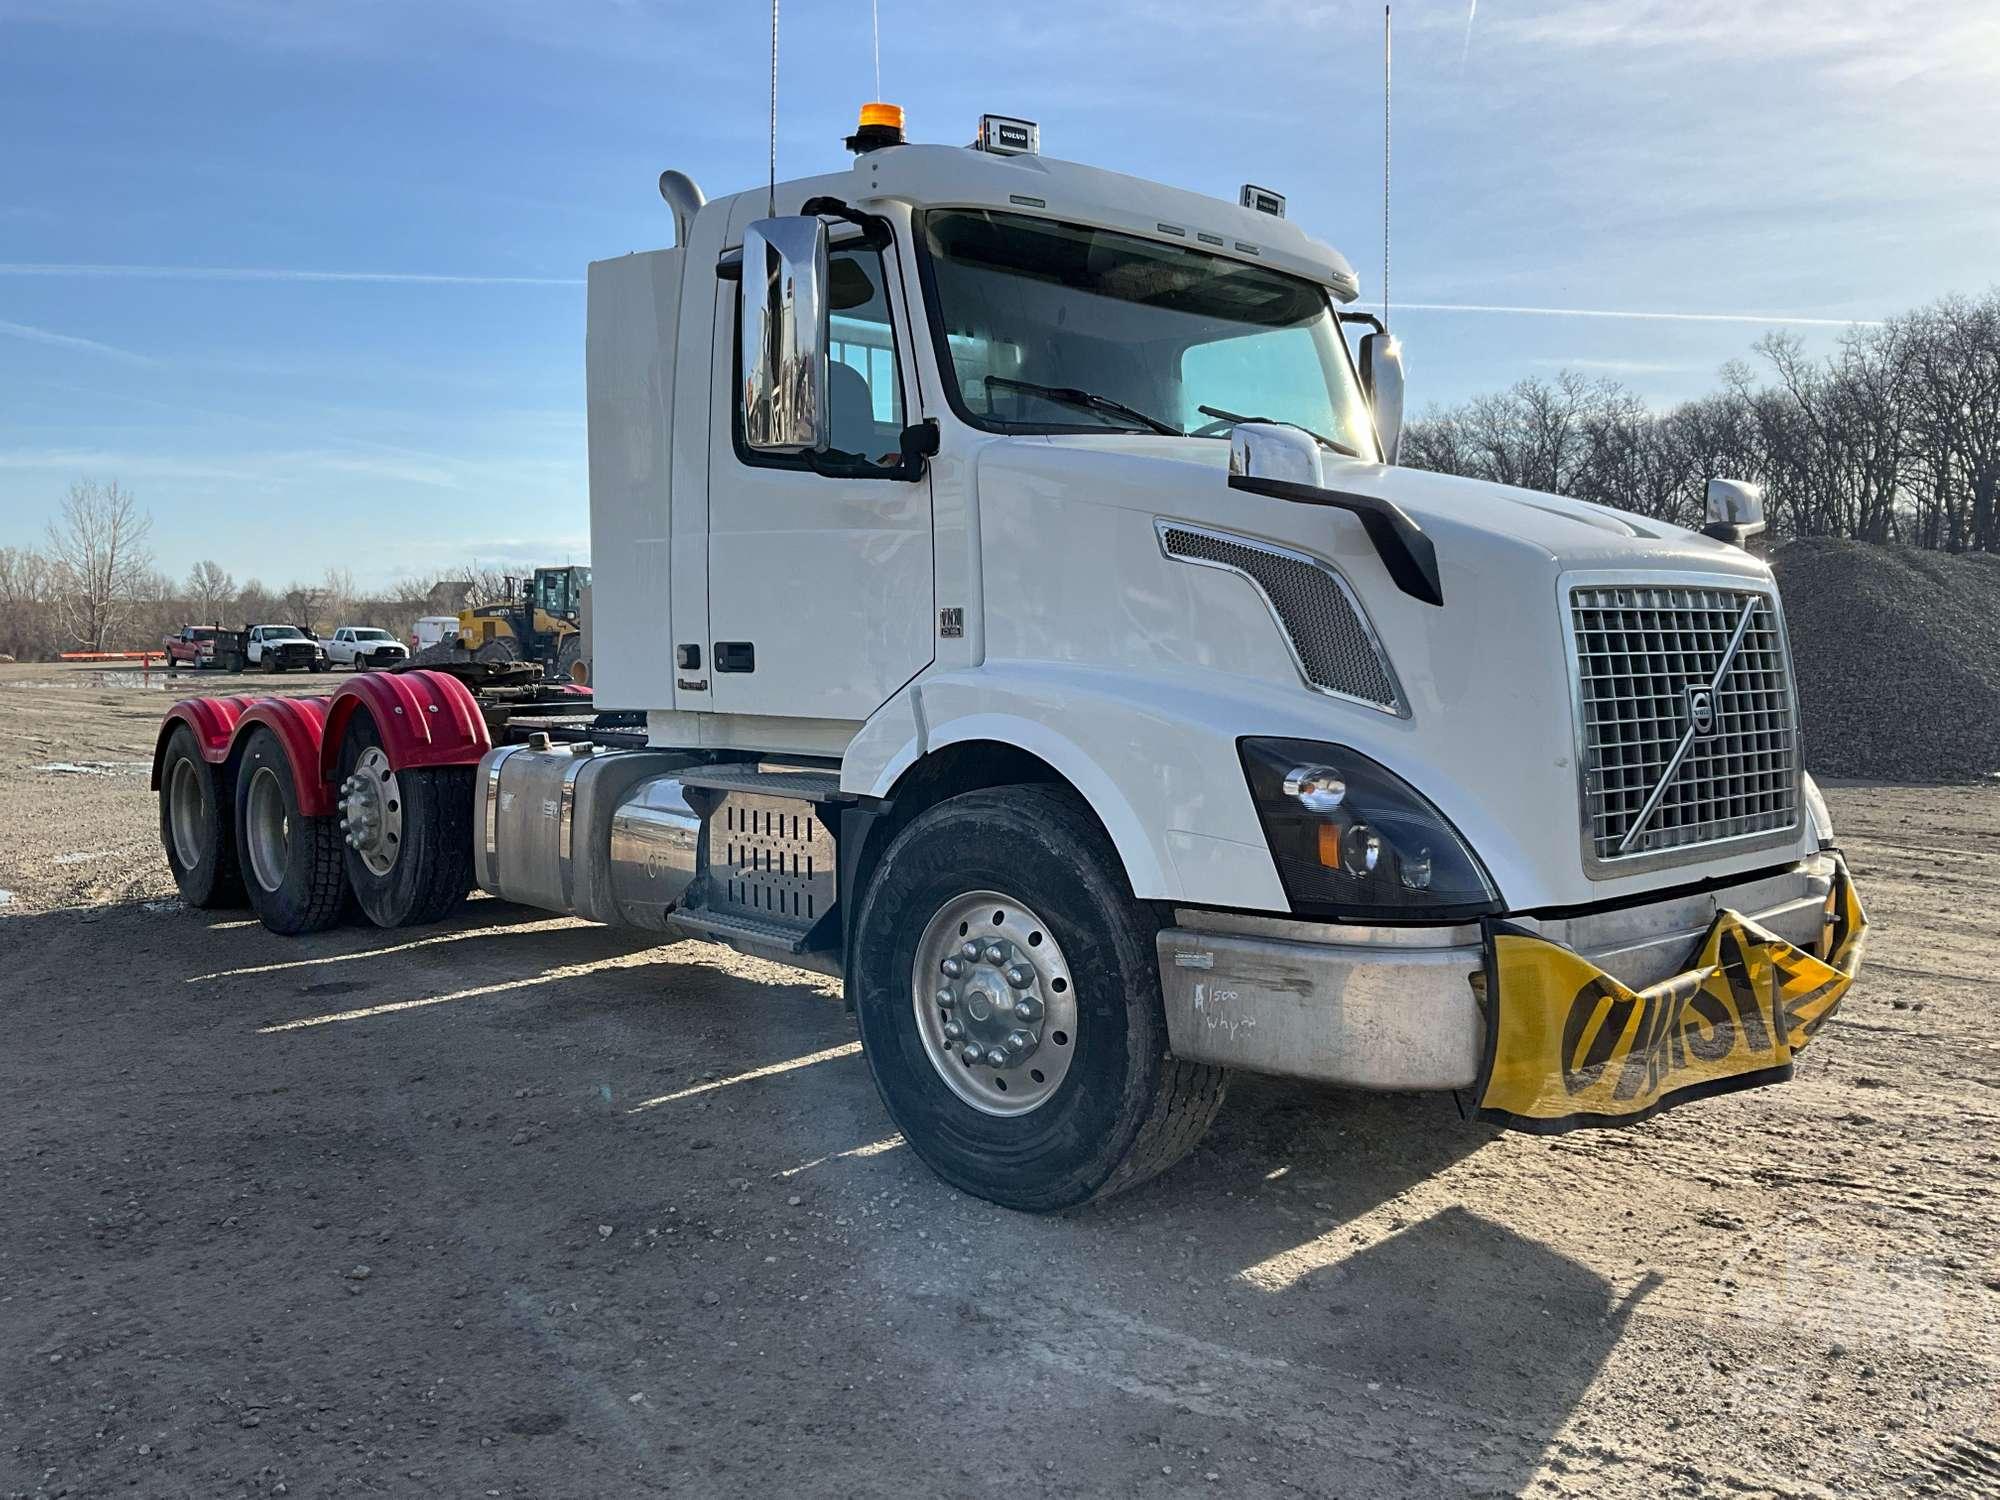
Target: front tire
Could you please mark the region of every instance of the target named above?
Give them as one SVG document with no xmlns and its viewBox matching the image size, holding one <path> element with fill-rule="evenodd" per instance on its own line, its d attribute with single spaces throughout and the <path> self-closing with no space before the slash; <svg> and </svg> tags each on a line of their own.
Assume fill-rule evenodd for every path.
<svg viewBox="0 0 2000 1500">
<path fill-rule="evenodd" d="M 286 936 L 329 929 L 340 921 L 346 908 L 347 887 L 341 864 L 341 845 L 335 818 L 302 816 L 291 763 L 275 734 L 261 728 L 251 736 L 238 769 L 235 793 L 235 816 L 238 857 L 251 907 L 268 929 Z"/>
<path fill-rule="evenodd" d="M 192 908 L 213 909 L 242 906 L 245 900 L 231 818 L 233 795 L 223 767 L 210 764 L 201 757 L 193 733 L 184 724 L 171 735 L 161 767 L 159 801 L 160 836 L 167 860 L 183 901 Z"/>
<path fill-rule="evenodd" d="M 372 717 L 361 709 L 349 721 L 340 748 L 343 854 L 347 878 L 364 913 L 379 927 L 394 928 L 434 923 L 458 909 L 472 885 L 472 802 L 474 772 L 466 767 L 394 770 L 390 765 Z"/>
<path fill-rule="evenodd" d="M 1196 1144 L 1221 1105 L 1228 1075 L 1222 1070 L 1168 1056 L 1152 910 L 1132 897 L 1115 850 L 1088 808 L 1064 788 L 1022 786 L 965 794 L 929 808 L 897 835 L 874 872 L 857 922 L 850 975 L 865 1053 L 885 1105 L 914 1151 L 953 1186 L 1011 1208 L 1042 1212 L 1073 1207 L 1133 1187 L 1177 1162 Z M 1017 1028 L 1005 1010 L 1024 1001 Z"/>
</svg>

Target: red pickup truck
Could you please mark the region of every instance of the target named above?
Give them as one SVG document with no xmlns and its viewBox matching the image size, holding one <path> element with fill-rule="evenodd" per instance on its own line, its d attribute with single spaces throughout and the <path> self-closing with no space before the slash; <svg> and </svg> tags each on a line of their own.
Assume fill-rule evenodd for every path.
<svg viewBox="0 0 2000 1500">
<path fill-rule="evenodd" d="M 165 637 L 164 642 L 170 672 L 183 668 L 194 670 L 217 668 L 226 671 L 241 671 L 245 663 L 243 633 L 216 626 L 188 625 L 176 634 Z"/>
</svg>

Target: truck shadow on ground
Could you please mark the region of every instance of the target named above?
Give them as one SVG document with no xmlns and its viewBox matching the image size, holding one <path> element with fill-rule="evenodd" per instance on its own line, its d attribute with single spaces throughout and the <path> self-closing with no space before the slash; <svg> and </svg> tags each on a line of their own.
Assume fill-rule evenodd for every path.
<svg viewBox="0 0 2000 1500">
<path fill-rule="evenodd" d="M 97 1109 L 35 1115 L 40 1164 L 106 1161 L 140 1143 L 158 1172 L 119 1252 L 154 1306 L 196 1285 L 232 1291 L 157 1319 L 163 1346 L 201 1350 L 215 1380 L 283 1381 L 332 1392 L 429 1367 L 442 1339 L 457 1379 L 504 1393 L 469 1434 L 521 1445 L 559 1430 L 619 1464 L 698 1464 L 717 1490 L 812 1479 L 786 1464 L 853 1449 L 921 1492 L 934 1473 L 938 1402 L 1070 1413 L 1109 1435 L 1102 1459 L 1067 1454 L 1053 1482 L 1036 1462 L 1018 1475 L 1029 1493 L 1130 1489 L 1129 1456 L 1160 1442 L 1267 1481 L 1242 1492 L 1518 1493 L 1546 1460 L 1650 1284 L 1628 1290 L 1508 1225 L 1506 1204 L 1465 1176 L 1466 1203 L 1410 1191 L 1462 1168 L 1495 1138 L 1439 1096 L 1370 1096 L 1243 1077 L 1197 1153 L 1154 1183 L 1097 1207 L 1042 1219 L 992 1209 L 931 1178 L 883 1113 L 835 986 L 690 945 L 581 925 L 526 929 L 543 915 L 481 901 L 455 922 L 411 934 L 348 927 L 298 942 L 216 927 L 211 914 L 124 909 L 0 922 L 27 962 L 20 1065 L 47 1101 L 96 1098 Z M 61 1292 L 36 1326 L 89 1317 L 98 1303 L 73 1273 L 108 1231 L 77 1222 L 50 1175 L 33 1182 L 64 1225 L 22 1262 L 23 1285 Z M 146 994 L 65 994 L 64 975 L 141 945 L 161 950 Z M 930 1418 L 849 1420 L 859 1370 L 925 1391 Z M 215 1163 L 260 1187 L 262 1241 L 216 1231 Z M 276 1373 L 232 1335 L 282 1305 L 311 1354 Z M 518 1449 L 481 1446 L 447 1461 L 467 1487 L 507 1473 Z M 781 1409 L 808 1423 L 815 1444 L 774 1456 L 752 1429 Z M 1017 1460 L 1003 1423 L 978 1455 L 981 1474 L 1006 1474 Z M 130 1066 L 108 1078 L 72 1053 L 83 1032 Z M 1030 1266 L 1037 1317 L 994 1315 Z M 352 1467 L 345 1445 L 301 1436 L 296 1451 Z M 624 1373 L 642 1355 L 674 1368 L 671 1385 Z M 363 1260 L 377 1269 L 359 1300 L 339 1273 Z M 724 1332 L 765 1354 L 748 1378 Z M 718 1381 L 732 1392 L 730 1412 L 707 1399 Z"/>
</svg>

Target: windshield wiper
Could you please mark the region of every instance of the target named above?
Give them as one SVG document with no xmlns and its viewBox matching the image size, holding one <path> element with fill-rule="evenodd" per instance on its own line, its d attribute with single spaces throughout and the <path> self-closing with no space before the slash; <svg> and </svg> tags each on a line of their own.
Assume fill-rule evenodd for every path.
<svg viewBox="0 0 2000 1500">
<path fill-rule="evenodd" d="M 1062 403 L 1124 417 L 1162 435 L 1185 436 L 1182 430 L 1112 398 L 1078 388 L 1048 385 L 1006 377 L 988 375 L 981 378 L 989 388 L 996 386 L 1028 392 Z"/>
<path fill-rule="evenodd" d="M 1359 451 L 1294 422 L 1260 416 L 1246 416 L 1208 405 L 1201 405 L 1196 409 L 1201 413 L 1221 420 L 1237 424 L 1258 423 L 1289 426 L 1311 437 L 1325 447 L 1341 455 L 1358 459 L 1364 457 Z"/>
</svg>

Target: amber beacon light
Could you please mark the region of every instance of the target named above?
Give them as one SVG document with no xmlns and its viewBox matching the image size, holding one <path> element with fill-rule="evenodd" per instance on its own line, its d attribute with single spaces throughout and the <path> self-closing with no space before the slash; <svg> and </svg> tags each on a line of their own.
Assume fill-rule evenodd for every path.
<svg viewBox="0 0 2000 1500">
<path fill-rule="evenodd" d="M 846 139 L 847 148 L 858 153 L 905 143 L 904 112 L 900 105 L 880 102 L 868 102 L 861 105 L 858 128 L 855 133 Z"/>
</svg>

